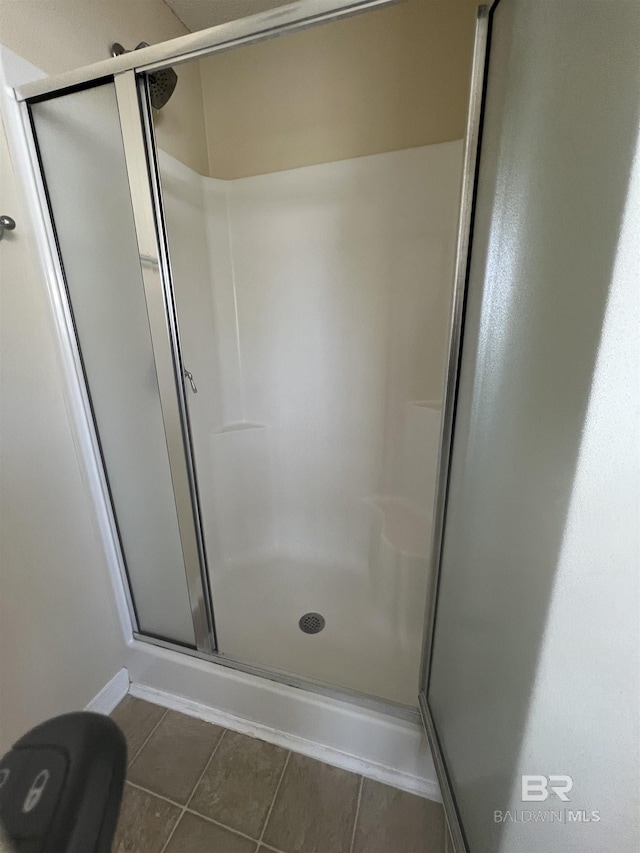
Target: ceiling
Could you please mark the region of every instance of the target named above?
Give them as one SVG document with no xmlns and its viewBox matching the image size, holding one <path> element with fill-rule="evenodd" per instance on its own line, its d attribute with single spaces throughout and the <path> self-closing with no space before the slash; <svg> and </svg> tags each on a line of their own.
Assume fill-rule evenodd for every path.
<svg viewBox="0 0 640 853">
<path fill-rule="evenodd" d="M 247 16 L 280 6 L 286 5 L 294 0 L 164 0 L 188 29 L 193 32 L 211 27 L 228 21 Z"/>
</svg>

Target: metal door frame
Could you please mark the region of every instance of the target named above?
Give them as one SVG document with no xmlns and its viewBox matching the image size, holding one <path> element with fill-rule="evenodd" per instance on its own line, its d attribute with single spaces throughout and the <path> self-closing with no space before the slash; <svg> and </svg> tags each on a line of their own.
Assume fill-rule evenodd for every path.
<svg viewBox="0 0 640 853">
<path fill-rule="evenodd" d="M 100 62 L 67 72 L 27 83 L 14 88 L 16 99 L 21 102 L 44 96 L 59 95 L 69 90 L 107 79 L 126 71 L 134 71 L 138 74 L 161 69 L 195 59 L 200 59 L 241 45 L 252 44 L 289 32 L 299 31 L 320 24 L 341 20 L 356 14 L 391 5 L 401 0 L 299 0 L 290 4 L 248 17 L 235 20 L 165 42 L 122 54 Z"/>
<path fill-rule="evenodd" d="M 454 279 L 453 301 L 450 326 L 445 396 L 442 421 L 430 563 L 432 572 L 429 600 L 427 604 L 419 696 L 419 710 L 426 730 L 434 761 L 455 853 L 469 853 L 468 847 L 442 748 L 428 702 L 428 696 L 445 525 L 456 410 L 470 258 L 471 254 L 478 172 L 481 149 L 482 123 L 486 91 L 492 16 L 500 0 L 493 0 L 489 3 L 478 7 L 468 115 L 465 141 L 464 160 Z"/>
<path fill-rule="evenodd" d="M 52 297 L 61 339 L 72 361 L 74 378 L 79 387 L 84 418 L 83 429 L 89 432 L 92 460 L 98 470 L 102 503 L 108 519 L 109 551 L 116 554 L 134 639 L 204 659 L 217 664 L 413 722 L 420 720 L 416 709 L 356 691 L 249 663 L 216 650 L 214 618 L 192 450 L 179 334 L 146 74 L 158 69 L 311 27 L 392 5 L 400 0 L 300 0 L 289 5 L 115 57 L 74 71 L 24 84 L 13 89 L 20 113 L 47 235 L 47 247 L 55 268 L 56 287 Z M 55 235 L 55 226 L 48 201 L 28 104 L 113 82 L 115 87 L 152 340 L 176 502 L 196 644 L 195 649 L 140 632 L 99 443 Z"/>
</svg>

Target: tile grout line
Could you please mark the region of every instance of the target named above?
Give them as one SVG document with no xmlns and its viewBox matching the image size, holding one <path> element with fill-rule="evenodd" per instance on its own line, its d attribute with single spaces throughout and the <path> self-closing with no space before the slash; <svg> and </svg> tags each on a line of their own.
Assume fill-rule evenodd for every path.
<svg viewBox="0 0 640 853">
<path fill-rule="evenodd" d="M 259 843 L 256 838 L 249 836 L 242 832 L 192 809 L 182 805 L 171 799 L 135 783 L 127 782 L 130 786 L 172 805 L 180 810 L 181 814 L 176 823 L 176 827 L 184 812 L 202 819 L 209 823 L 213 824 L 254 843 Z M 164 846 L 169 843 L 170 837 Z M 164 847 L 160 853 L 163 853 Z"/>
<path fill-rule="evenodd" d="M 221 734 L 201 774 L 195 783 L 191 793 L 184 806 L 180 806 L 181 810 L 175 823 L 167 839 L 160 852 L 164 853 L 171 841 L 184 815 L 188 810 L 189 803 L 193 797 L 196 790 L 208 768 L 222 741 L 227 730 L 223 729 Z M 154 794 L 150 790 L 149 794 Z M 174 805 L 180 805 L 176 803 Z"/>
<path fill-rule="evenodd" d="M 180 809 L 180 813 L 177 818 L 165 843 L 159 853 L 164 853 L 175 832 L 184 812 L 184 807 L 172 800 L 154 792 L 135 783 L 133 783 L 127 780 L 126 784 L 127 784 L 150 795 L 158 798 Z"/>
<path fill-rule="evenodd" d="M 166 802 L 179 809 L 180 813 L 160 853 L 165 853 L 185 813 L 191 814 L 256 844 L 257 845 L 255 853 L 257 853 L 261 846 L 272 853 L 281 853 L 283 852 L 262 841 L 278 793 L 292 754 L 289 750 L 266 818 L 260 838 L 257 839 L 205 815 L 189 807 L 197 788 L 210 765 L 224 737 L 228 730 L 224 728 L 222 733 L 194 787 L 185 805 L 179 803 L 172 799 L 143 786 L 126 779 L 126 784 L 141 791 Z M 168 712 L 166 708 L 164 713 L 152 730 L 142 745 L 136 753 L 130 764 L 136 759 Z"/>
<path fill-rule="evenodd" d="M 250 841 L 254 844 L 260 845 L 261 842 L 258 841 L 254 838 L 240 831 L 218 821 L 193 810 L 188 808 L 184 810 L 188 813 L 202 819 L 209 823 L 224 829 L 235 835 Z M 261 844 L 274 853 L 281 853 L 283 852 L 269 846 L 269 845 Z"/>
<path fill-rule="evenodd" d="M 355 816 L 350 846 L 349 853 L 353 853 L 356 835 L 357 825 L 359 817 L 360 808 L 362 796 L 364 777 L 360 775 L 360 780 L 358 794 Z"/>
<path fill-rule="evenodd" d="M 178 827 L 185 812 L 184 808 L 183 808 L 177 818 L 166 841 L 161 850 L 160 853 L 165 853 L 168 846 Z"/>
<path fill-rule="evenodd" d="M 289 750 L 275 790 L 273 798 L 265 819 L 261 834 L 258 840 L 258 850 L 263 841 L 264 835 L 272 813 L 275 803 L 278 794 L 287 768 L 292 754 L 291 750 Z"/>
<path fill-rule="evenodd" d="M 134 762 L 138 757 L 148 742 L 168 713 L 168 709 L 165 709 L 163 713 L 156 724 L 155 724 L 142 744 L 135 754 L 128 763 L 127 770 L 132 766 Z"/>
<path fill-rule="evenodd" d="M 228 730 L 223 728 L 222 733 L 211 754 L 203 770 L 195 784 L 190 795 L 185 804 L 184 809 L 187 810 L 201 781 L 207 771 L 223 740 Z"/>
<path fill-rule="evenodd" d="M 145 787 L 133 782 L 126 780 L 126 784 L 143 792 L 149 794 L 170 804 L 176 807 L 181 810 L 185 810 L 185 806 L 180 804 L 173 800 L 165 796 L 155 792 Z"/>
<path fill-rule="evenodd" d="M 211 823 L 245 839 L 250 841 L 255 844 L 258 843 L 256 839 L 238 830 L 202 814 L 191 809 L 185 808 L 187 813 L 205 820 L 207 822 Z"/>
<path fill-rule="evenodd" d="M 229 832 L 253 843 L 263 847 L 273 853 L 284 853 L 283 851 L 255 838 L 192 809 L 181 805 L 175 801 L 163 795 L 157 793 L 136 783 L 131 782 L 127 780 L 126 784 L 141 791 L 170 804 L 179 809 L 181 813 L 176 822 L 169 837 L 159 853 L 164 853 L 184 813 L 187 813 L 204 820 Z"/>
</svg>

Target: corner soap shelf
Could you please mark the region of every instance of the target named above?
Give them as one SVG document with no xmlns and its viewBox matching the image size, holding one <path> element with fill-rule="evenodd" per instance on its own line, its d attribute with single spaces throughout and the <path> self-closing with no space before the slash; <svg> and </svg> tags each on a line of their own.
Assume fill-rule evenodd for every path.
<svg viewBox="0 0 640 853">
<path fill-rule="evenodd" d="M 231 433 L 254 430 L 267 428 L 265 424 L 249 422 L 238 422 L 234 423 L 229 423 L 224 425 L 218 429 L 213 431 L 213 435 L 221 435 Z"/>
</svg>

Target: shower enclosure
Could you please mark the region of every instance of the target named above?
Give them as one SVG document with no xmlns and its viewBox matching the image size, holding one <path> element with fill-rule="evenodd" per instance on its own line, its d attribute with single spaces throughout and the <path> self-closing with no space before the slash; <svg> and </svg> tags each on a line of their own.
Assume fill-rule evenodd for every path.
<svg viewBox="0 0 640 853">
<path fill-rule="evenodd" d="M 312 115 L 313 135 L 295 134 L 313 96 L 313 83 L 282 79 L 273 108 L 280 126 L 276 162 L 268 158 L 268 140 L 244 156 L 216 144 L 220 135 L 248 134 L 241 117 L 220 123 L 218 82 L 228 56 L 252 69 L 249 85 L 231 84 L 229 97 L 250 103 L 268 51 L 294 55 L 327 52 L 346 24 L 344 3 L 322 2 L 312 31 L 298 8 L 222 27 L 205 48 L 172 53 L 178 84 L 165 110 L 152 110 L 150 86 L 168 62 L 145 60 L 145 49 L 114 57 L 89 79 L 28 97 L 27 104 L 65 286 L 67 320 L 73 331 L 122 560 L 136 636 L 267 676 L 392 708 L 394 713 L 416 716 L 428 569 L 462 160 L 462 141 L 395 149 L 371 137 L 356 143 L 358 126 L 341 116 L 337 149 L 318 151 L 316 136 L 325 132 Z M 207 163 L 173 155 L 161 145 L 171 107 L 193 122 L 176 132 L 208 148 Z M 239 27 L 245 27 L 232 52 L 217 55 Z M 381 2 L 351 4 L 373 16 Z M 188 114 L 196 96 L 202 114 Z M 264 31 L 280 37 L 263 46 Z"/>
<path fill-rule="evenodd" d="M 312 39 L 356 10 L 375 17 L 379 1 L 302 0 L 279 10 L 110 60 L 64 77 L 27 84 L 18 90 L 57 267 L 55 308 L 77 371 L 137 638 L 264 676 L 414 717 L 418 702 L 432 749 L 456 852 L 637 850 L 639 833 L 631 791 L 637 790 L 638 406 L 637 368 L 640 64 L 640 5 L 626 0 L 502 0 L 479 8 L 459 219 L 446 390 L 442 379 L 461 156 L 460 142 L 366 149 L 349 139 L 332 157 L 317 154 L 326 126 L 303 121 L 312 81 L 281 78 L 274 90 L 288 92 L 270 126 L 258 43 L 273 35 L 278 49 L 312 57 Z M 200 85 L 215 108 L 191 126 L 188 163 L 176 156 L 176 124 L 150 109 L 148 75 L 175 65 L 180 121 L 193 61 L 200 61 Z M 251 83 L 235 101 L 224 81 L 244 79 Z M 343 102 L 322 76 L 323 105 Z M 251 95 L 252 136 L 240 108 Z M 423 641 L 423 608 L 429 588 L 431 602 Z M 286 145 L 300 128 L 307 147 Z M 540 817 L 519 818 L 530 801 Z"/>
<path fill-rule="evenodd" d="M 408 705 L 414 705 L 428 577 L 427 563 L 439 437 L 445 341 L 461 168 L 461 144 L 455 142 L 287 168 L 308 153 L 297 145 L 275 171 L 255 173 L 258 151 L 234 166 L 250 173 L 225 178 L 224 152 L 215 150 L 205 177 L 161 150 L 158 163 L 183 361 L 190 374 L 185 384 L 219 653 Z M 262 51 L 247 47 L 247 61 L 259 76 Z M 298 115 L 282 118 L 284 134 L 293 134 Z M 219 66 L 214 57 L 202 74 L 217 75 Z"/>
</svg>

